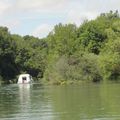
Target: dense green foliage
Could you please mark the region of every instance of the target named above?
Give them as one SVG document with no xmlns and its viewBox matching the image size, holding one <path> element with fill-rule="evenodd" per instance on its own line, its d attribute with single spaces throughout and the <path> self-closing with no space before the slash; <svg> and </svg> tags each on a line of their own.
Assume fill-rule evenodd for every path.
<svg viewBox="0 0 120 120">
<path fill-rule="evenodd" d="M 45 70 L 46 61 L 47 47 L 47 43 L 43 40 L 41 38 L 41 40 L 32 36 L 26 36 L 22 37 L 18 35 L 12 35 L 9 33 L 7 28 L 1 27 L 0 30 L 0 74 L 1 80 L 2 80 L 8 83 L 14 81 L 12 82 L 16 81 L 17 74 L 18 75 L 22 73 L 30 73 L 33 77 L 38 78 L 44 77 L 43 76 L 43 74 Z"/>
<path fill-rule="evenodd" d="M 114 12 L 110 11 L 109 13 L 103 13 L 94 20 L 88 21 L 84 21 L 84 23 L 78 27 L 74 24 L 67 24 L 63 25 L 61 23 L 55 26 L 53 31 L 51 31 L 47 37 L 43 39 L 36 38 L 32 36 L 27 35 L 27 36 L 22 37 L 18 35 L 11 35 L 6 27 L 0 27 L 0 76 L 1 80 L 8 82 L 13 81 L 19 74 L 24 73 L 30 73 L 34 78 L 39 79 L 44 82 L 48 82 L 54 84 L 58 84 L 71 83 L 81 81 L 95 81 L 93 82 L 104 80 L 120 80 L 120 19 L 118 11 Z"/>
</svg>

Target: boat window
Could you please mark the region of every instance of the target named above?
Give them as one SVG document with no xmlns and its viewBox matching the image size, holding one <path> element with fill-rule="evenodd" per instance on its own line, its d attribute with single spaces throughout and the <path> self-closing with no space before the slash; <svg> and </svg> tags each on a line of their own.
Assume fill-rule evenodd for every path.
<svg viewBox="0 0 120 120">
<path fill-rule="evenodd" d="M 22 80 L 27 80 L 27 78 L 26 77 L 22 77 Z"/>
</svg>

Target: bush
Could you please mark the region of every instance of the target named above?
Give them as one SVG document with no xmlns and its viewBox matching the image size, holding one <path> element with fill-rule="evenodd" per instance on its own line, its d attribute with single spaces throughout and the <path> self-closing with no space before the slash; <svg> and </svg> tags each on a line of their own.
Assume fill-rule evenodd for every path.
<svg viewBox="0 0 120 120">
<path fill-rule="evenodd" d="M 96 56 L 98 55 L 90 54 L 86 54 L 81 57 L 82 56 L 77 57 L 79 56 L 74 55 L 67 57 L 69 56 L 63 56 L 59 57 L 55 63 L 55 64 L 52 65 L 52 69 L 47 69 L 45 76 L 47 76 L 48 81 L 52 82 L 50 83 L 55 83 L 59 84 L 64 81 L 65 82 L 74 81 L 72 82 L 77 81 L 91 81 L 96 82 L 101 80 L 102 78 L 100 74 L 99 69 L 97 62 L 98 57 Z"/>
</svg>

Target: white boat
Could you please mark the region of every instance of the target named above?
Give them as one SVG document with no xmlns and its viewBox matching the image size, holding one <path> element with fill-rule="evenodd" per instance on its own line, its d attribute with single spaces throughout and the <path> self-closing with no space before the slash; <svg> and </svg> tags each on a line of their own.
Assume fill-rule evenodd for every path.
<svg viewBox="0 0 120 120">
<path fill-rule="evenodd" d="M 33 80 L 31 75 L 29 74 L 21 74 L 20 76 L 19 74 L 18 82 L 16 83 L 20 84 L 24 84 L 33 83 Z"/>
</svg>

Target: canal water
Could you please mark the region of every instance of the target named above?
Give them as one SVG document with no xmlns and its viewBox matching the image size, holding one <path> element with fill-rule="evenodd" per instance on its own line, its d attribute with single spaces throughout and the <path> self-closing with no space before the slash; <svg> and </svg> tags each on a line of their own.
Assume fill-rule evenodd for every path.
<svg viewBox="0 0 120 120">
<path fill-rule="evenodd" d="M 116 83 L 112 84 L 83 84 L 79 85 L 57 86 L 42 86 L 39 84 L 27 85 L 8 85 L 0 86 L 0 120 L 120 120 L 120 84 L 114 84 Z"/>
</svg>

